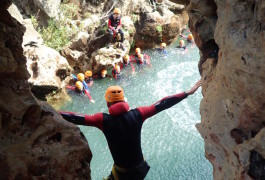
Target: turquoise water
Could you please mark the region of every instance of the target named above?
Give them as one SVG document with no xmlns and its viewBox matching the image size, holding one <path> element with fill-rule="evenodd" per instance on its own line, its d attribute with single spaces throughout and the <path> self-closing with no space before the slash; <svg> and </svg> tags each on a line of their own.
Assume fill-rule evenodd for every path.
<svg viewBox="0 0 265 180">
<path fill-rule="evenodd" d="M 203 140 L 194 125 L 200 122 L 199 105 L 202 98 L 200 87 L 197 92 L 173 107 L 158 114 L 145 122 L 142 129 L 142 147 L 144 156 L 151 167 L 146 179 L 150 180 L 203 179 L 213 179 L 212 174 L 213 170 L 211 165 L 204 156 L 204 144 Z M 111 85 L 120 85 L 124 90 L 129 104 L 131 108 L 135 108 L 139 106 L 151 105 L 165 96 L 169 95 L 189 89 L 200 77 L 197 66 L 199 59 L 199 52 L 197 47 L 193 44 L 189 44 L 187 52 L 179 49 L 175 48 L 176 43 L 166 48 L 169 56 L 166 57 L 153 50 L 144 51 L 151 57 L 151 66 L 138 67 L 135 63 L 135 68 L 136 74 L 132 75 L 131 68 L 122 69 L 123 78 L 117 81 L 112 79 L 95 80 L 94 84 L 90 89 L 91 94 L 96 103 L 92 105 L 86 97 L 72 95 L 73 99 L 61 109 L 75 112 L 91 114 L 98 112 L 108 112 L 104 96 L 106 88 Z M 92 127 L 80 126 L 87 139 L 93 154 L 91 165 L 91 174 L 93 180 L 99 180 L 109 175 L 113 163 L 106 140 L 102 132 L 96 128 Z"/>
</svg>

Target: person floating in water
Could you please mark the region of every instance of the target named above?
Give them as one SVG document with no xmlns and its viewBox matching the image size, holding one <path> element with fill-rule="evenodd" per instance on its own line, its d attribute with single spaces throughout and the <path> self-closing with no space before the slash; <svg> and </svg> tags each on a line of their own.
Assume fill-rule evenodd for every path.
<svg viewBox="0 0 265 180">
<path fill-rule="evenodd" d="M 92 71 L 89 70 L 85 72 L 85 81 L 89 87 L 93 85 L 93 80 L 92 75 L 93 75 Z"/>
<path fill-rule="evenodd" d="M 116 64 L 113 66 L 112 75 L 114 79 L 120 79 L 122 74 L 120 70 L 120 65 Z"/>
<path fill-rule="evenodd" d="M 167 55 L 168 54 L 165 48 L 166 48 L 166 43 L 161 43 L 160 47 L 155 49 L 159 52 L 159 53 Z"/>
<path fill-rule="evenodd" d="M 193 43 L 194 41 L 193 35 L 192 34 L 188 34 L 188 36 L 183 36 L 185 35 L 180 34 L 180 36 L 187 39 L 187 42 Z"/>
<path fill-rule="evenodd" d="M 135 55 L 131 55 L 130 57 L 130 61 L 135 61 L 139 58 L 138 57 L 141 53 L 141 49 L 139 47 L 135 49 Z"/>
<path fill-rule="evenodd" d="M 110 34 L 109 44 L 106 46 L 109 47 L 110 43 L 113 42 L 113 38 L 116 37 L 116 36 L 118 32 L 121 36 L 121 43 L 120 45 L 122 50 L 124 51 L 125 49 L 123 45 L 124 38 L 124 34 L 121 28 L 121 10 L 119 8 L 115 8 L 112 15 L 111 14 L 108 20 L 108 26 Z"/>
<path fill-rule="evenodd" d="M 182 48 L 184 51 L 186 48 L 184 40 L 179 40 L 179 46 L 176 47 L 178 48 Z"/>
<path fill-rule="evenodd" d="M 112 78 L 111 75 L 107 74 L 107 70 L 106 69 L 102 69 L 100 75 L 97 74 L 92 76 L 94 77 L 92 78 L 97 79 L 103 79 L 107 77 L 110 78 Z"/>
<path fill-rule="evenodd" d="M 72 74 L 71 75 L 75 81 L 79 81 L 82 82 L 83 85 L 85 89 L 89 91 L 89 88 L 86 82 L 85 81 L 85 75 L 82 73 L 78 73 L 80 74 L 76 74 L 78 75 L 76 76 Z"/>
<path fill-rule="evenodd" d="M 135 72 L 135 69 L 133 63 L 130 62 L 130 57 L 127 53 L 123 58 L 123 63 L 121 63 L 121 67 L 120 65 L 121 69 L 126 68 L 130 66 L 132 70 L 132 74 L 136 73 Z"/>
<path fill-rule="evenodd" d="M 66 89 L 74 91 L 78 94 L 85 94 L 89 99 L 92 103 L 96 103 L 95 102 L 92 98 L 90 94 L 88 89 L 85 89 L 82 82 L 78 81 L 76 81 L 75 86 L 66 86 Z"/>
<path fill-rule="evenodd" d="M 152 105 L 139 107 L 131 110 L 129 106 L 125 101 L 124 92 L 122 88 L 118 86 L 112 86 L 108 87 L 105 93 L 105 100 L 106 100 L 109 113 L 104 113 L 100 112 L 93 115 L 83 114 L 79 114 L 72 112 L 61 111 L 60 113 L 66 121 L 79 125 L 92 126 L 96 127 L 104 133 L 114 162 L 111 173 L 107 179 L 110 180 L 118 180 L 116 179 L 125 180 L 143 180 L 146 176 L 150 168 L 150 167 L 144 157 L 141 146 L 141 130 L 144 122 L 149 118 L 175 105 L 194 93 L 201 86 L 201 82 L 199 79 L 188 91 L 184 91 L 180 93 L 165 97 Z"/>
</svg>

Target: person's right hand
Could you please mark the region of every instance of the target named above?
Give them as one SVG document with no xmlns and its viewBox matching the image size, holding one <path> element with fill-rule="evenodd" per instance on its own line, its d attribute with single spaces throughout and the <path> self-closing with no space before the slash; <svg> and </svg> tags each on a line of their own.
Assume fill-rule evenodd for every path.
<svg viewBox="0 0 265 180">
<path fill-rule="evenodd" d="M 190 95 L 194 93 L 201 85 L 201 78 L 200 80 L 196 82 L 193 86 L 194 87 L 190 87 L 192 88 L 186 92 L 189 96 Z"/>
</svg>

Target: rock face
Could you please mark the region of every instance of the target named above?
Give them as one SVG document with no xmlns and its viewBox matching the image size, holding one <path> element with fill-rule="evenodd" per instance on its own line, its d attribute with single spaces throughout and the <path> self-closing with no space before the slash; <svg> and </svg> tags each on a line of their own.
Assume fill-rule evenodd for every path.
<svg viewBox="0 0 265 180">
<path fill-rule="evenodd" d="M 261 0 L 251 1 L 191 0 L 189 7 L 190 23 L 191 29 L 201 53 L 201 60 L 199 64 L 203 81 L 202 85 L 203 97 L 201 104 L 201 109 L 202 122 L 196 125 L 198 129 L 205 141 L 206 156 L 212 164 L 214 168 L 214 179 L 265 179 L 265 118 L 265 66 L 264 62 L 265 54 L 265 2 Z"/>
<path fill-rule="evenodd" d="M 38 32 L 34 28 L 30 19 L 24 19 L 17 8 L 13 3 L 8 9 L 9 13 L 22 24 L 25 26 L 26 30 L 23 37 L 23 41 L 22 45 L 23 47 L 24 53 L 23 53 L 27 60 L 27 69 L 31 76 L 28 81 L 29 81 L 33 91 L 34 95 L 40 99 L 45 100 L 46 98 L 45 96 L 50 93 L 62 89 L 65 85 L 64 79 L 70 74 L 71 68 L 68 63 L 66 59 L 62 56 L 57 51 L 42 44 L 43 40 Z"/>
<path fill-rule="evenodd" d="M 141 9 L 139 19 L 136 24 L 137 31 L 135 37 L 135 46 L 143 48 L 149 48 L 153 47 L 157 44 L 164 42 L 168 44 L 172 43 L 178 36 L 182 30 L 186 25 L 188 21 L 188 16 L 184 10 L 184 5 L 179 5 L 172 3 L 168 2 L 158 6 L 157 11 L 153 12 L 152 8 L 148 6 Z M 174 11 L 178 11 L 178 13 L 176 14 L 169 10 L 169 6 Z"/>
<path fill-rule="evenodd" d="M 1 13 L 0 20 L 0 74 L 0 164 L 0 179 L 90 179 L 90 161 L 92 156 L 86 140 L 84 136 L 80 131 L 78 127 L 63 120 L 61 116 L 48 105 L 40 102 L 34 97 L 30 90 L 27 80 L 30 77 L 26 67 L 26 59 L 23 55 L 22 42 L 23 35 L 25 28 L 8 13 L 7 9 L 12 1 L 0 1 L 0 9 Z"/>
</svg>

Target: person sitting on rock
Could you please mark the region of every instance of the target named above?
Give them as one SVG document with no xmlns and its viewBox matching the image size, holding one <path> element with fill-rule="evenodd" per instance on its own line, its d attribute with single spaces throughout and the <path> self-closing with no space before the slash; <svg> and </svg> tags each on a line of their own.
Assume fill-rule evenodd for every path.
<svg viewBox="0 0 265 180">
<path fill-rule="evenodd" d="M 92 86 L 93 84 L 93 80 L 92 75 L 93 75 L 92 71 L 89 70 L 85 72 L 85 82 L 86 82 L 88 86 Z"/>
<path fill-rule="evenodd" d="M 113 65 L 112 75 L 114 79 L 120 79 L 121 78 L 121 74 L 122 74 L 120 70 L 120 65 L 116 64 L 115 65 L 114 67 Z"/>
<path fill-rule="evenodd" d="M 90 126 L 98 128 L 105 135 L 114 163 L 109 177 L 105 178 L 108 180 L 144 180 L 150 168 L 142 152 L 141 141 L 141 135 L 143 124 L 148 121 L 149 118 L 165 110 L 170 108 L 179 103 L 183 100 L 194 94 L 201 85 L 201 81 L 197 81 L 188 91 L 184 91 L 170 96 L 167 96 L 152 104 L 147 106 L 142 106 L 132 109 L 126 101 L 124 94 L 124 90 L 118 86 L 111 86 L 106 89 L 105 98 L 109 113 L 99 112 L 95 114 L 79 114 L 74 112 L 64 111 L 59 112 L 66 121 L 79 125 Z M 153 136 L 149 138 L 152 140 Z M 151 157 L 146 158 L 150 159 Z"/>
<path fill-rule="evenodd" d="M 176 47 L 178 48 L 183 48 L 185 51 L 186 48 L 184 40 L 180 40 L 179 42 L 179 46 Z"/>
<path fill-rule="evenodd" d="M 78 81 L 76 81 L 75 86 L 66 86 L 67 89 L 74 91 L 78 94 L 85 94 L 89 99 L 93 104 L 95 102 L 92 98 L 89 92 L 89 90 L 85 89 L 82 82 Z"/>
<path fill-rule="evenodd" d="M 85 89 L 89 91 L 89 88 L 86 82 L 85 81 L 85 75 L 82 73 L 78 73 L 80 74 L 76 74 L 78 75 L 76 76 L 72 74 L 71 75 L 75 81 L 79 81 L 82 82 L 83 85 Z"/>
<path fill-rule="evenodd" d="M 159 48 L 156 48 L 159 53 L 167 55 L 168 54 L 165 48 L 166 48 L 166 43 L 163 42 L 163 44 L 162 42 Z"/>
<path fill-rule="evenodd" d="M 119 8 L 115 8 L 112 15 L 111 14 L 108 20 L 108 26 L 110 34 L 110 43 L 113 42 L 113 38 L 116 37 L 117 33 L 120 33 L 121 37 L 121 43 L 120 45 L 122 50 L 124 51 L 125 49 L 123 45 L 124 38 L 124 34 L 121 28 L 121 10 Z M 107 47 L 109 47 L 110 44 L 109 43 Z"/>
</svg>

